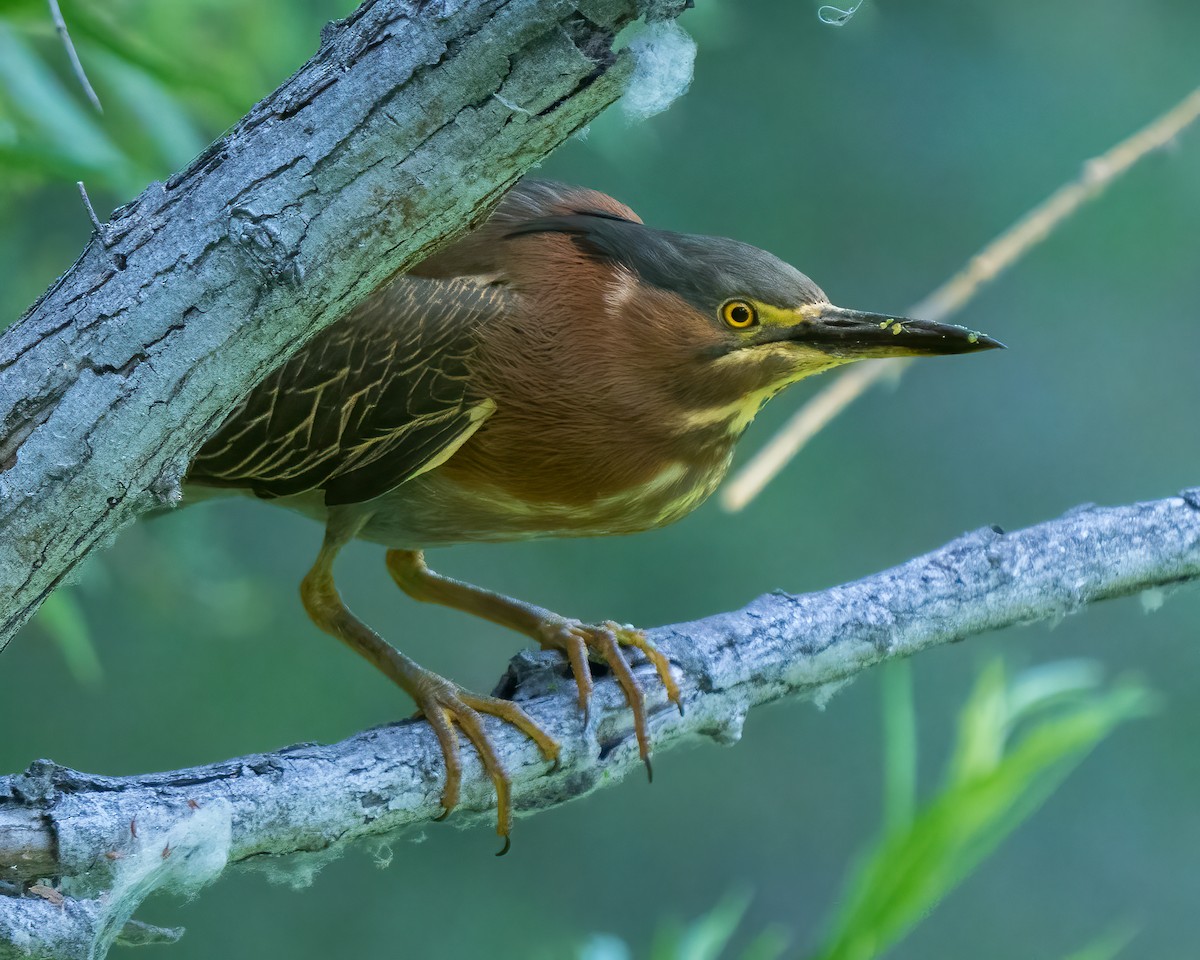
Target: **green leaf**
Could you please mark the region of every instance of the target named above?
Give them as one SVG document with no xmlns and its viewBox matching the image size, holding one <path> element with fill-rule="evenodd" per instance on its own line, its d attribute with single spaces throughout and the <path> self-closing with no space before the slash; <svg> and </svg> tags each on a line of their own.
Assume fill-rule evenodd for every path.
<svg viewBox="0 0 1200 960">
<path fill-rule="evenodd" d="M 108 52 L 114 58 L 131 67 L 135 67 L 164 86 L 178 92 L 215 98 L 233 118 L 244 112 L 249 105 L 246 94 L 231 88 L 222 74 L 200 62 L 187 62 L 164 55 L 143 34 L 115 24 L 103 9 L 86 4 L 72 4 L 65 12 L 73 38 Z M 276 12 L 280 16 L 286 16 L 287 10 L 282 8 Z"/>
<path fill-rule="evenodd" d="M 48 9 L 46 3 L 41 0 L 0 0 L 0 17 L 9 18 L 23 18 L 34 16 L 48 20 Z"/>
<path fill-rule="evenodd" d="M 158 174 L 164 176 L 170 171 L 184 166 L 205 148 L 207 141 L 190 119 L 185 105 L 169 92 L 158 79 L 107 52 L 93 56 L 97 74 L 104 78 L 108 101 L 115 100 L 131 114 L 160 158 Z"/>
<path fill-rule="evenodd" d="M 672 960 L 718 960 L 737 930 L 749 905 L 750 897 L 748 893 L 728 895 L 707 913 L 691 923 L 684 931 Z"/>
<path fill-rule="evenodd" d="M 609 934 L 594 934 L 581 948 L 578 955 L 578 960 L 632 960 L 632 956 L 627 945 L 621 939 Z"/>
<path fill-rule="evenodd" d="M 649 955 L 652 960 L 719 960 L 724 955 L 742 920 L 751 898 L 748 892 L 729 894 L 708 912 L 690 923 L 684 924 L 675 919 L 660 924 Z M 595 934 L 585 943 L 578 954 L 578 960 L 630 960 L 632 953 L 626 943 L 613 935 Z M 769 928 L 755 938 L 740 956 L 740 960 L 776 960 L 783 955 L 788 943 L 787 933 L 777 928 Z"/>
<path fill-rule="evenodd" d="M 780 927 L 769 927 L 758 936 L 751 943 L 740 955 L 739 960 L 777 960 L 784 955 L 790 942 L 790 938 L 786 930 Z"/>
<path fill-rule="evenodd" d="M 960 713 L 957 727 L 958 735 L 955 749 L 947 768 L 947 787 L 993 769 L 1000 759 L 1007 734 L 1006 709 L 1006 671 L 1002 661 L 996 659 L 981 672 L 974 689 Z"/>
<path fill-rule="evenodd" d="M 818 956 L 823 960 L 871 960 L 902 938 L 1052 793 L 1069 772 L 1118 724 L 1147 712 L 1151 698 L 1145 689 L 1133 683 L 1118 684 L 1107 690 L 1097 689 L 1099 674 L 1091 665 L 1061 664 L 1022 675 L 1010 684 L 1000 662 L 985 667 L 960 715 L 958 741 L 947 768 L 941 792 L 906 824 L 894 817 L 850 876 L 841 905 Z"/>
<path fill-rule="evenodd" d="M 1064 958 L 1064 960 L 1113 960 L 1131 943 L 1138 931 L 1132 923 L 1123 923 L 1100 936 L 1090 944 Z"/>
<path fill-rule="evenodd" d="M 39 609 L 34 622 L 54 640 L 62 653 L 68 669 L 75 680 L 82 685 L 94 686 L 103 679 L 103 670 L 84 615 L 74 596 L 69 590 L 60 588 L 49 596 Z"/>
<path fill-rule="evenodd" d="M 135 191 L 145 180 L 134 164 L 99 127 L 90 112 L 91 108 L 83 106 L 17 32 L 0 20 L 0 93 L 12 117 L 10 134 L 15 134 L 15 140 L 7 144 L 2 160 L 39 155 L 53 158 L 55 169 L 66 168 L 90 176 L 103 178 L 106 183 L 123 192 Z"/>
</svg>

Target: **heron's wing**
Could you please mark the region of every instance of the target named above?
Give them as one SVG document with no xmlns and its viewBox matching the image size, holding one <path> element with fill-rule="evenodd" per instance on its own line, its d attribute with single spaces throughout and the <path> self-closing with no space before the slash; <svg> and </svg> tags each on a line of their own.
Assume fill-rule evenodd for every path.
<svg viewBox="0 0 1200 960">
<path fill-rule="evenodd" d="M 256 388 L 198 453 L 186 479 L 202 485 L 247 489 L 266 499 L 323 490 L 327 506 L 368 501 L 446 460 L 495 409 L 492 400 L 473 394 L 468 375 L 480 325 L 507 307 L 512 294 L 499 287 L 462 280 L 400 278 L 319 334 Z"/>
</svg>

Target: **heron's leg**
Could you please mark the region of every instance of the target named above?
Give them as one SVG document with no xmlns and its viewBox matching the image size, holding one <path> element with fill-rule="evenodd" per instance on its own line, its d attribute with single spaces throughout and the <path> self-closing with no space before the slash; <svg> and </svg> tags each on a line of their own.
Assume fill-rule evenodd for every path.
<svg viewBox="0 0 1200 960">
<path fill-rule="evenodd" d="M 545 648 L 560 649 L 566 653 L 576 679 L 580 706 L 586 713 L 593 685 L 588 663 L 589 652 L 594 654 L 613 671 L 634 714 L 636 734 L 642 759 L 649 765 L 650 748 L 646 725 L 644 695 L 620 647 L 629 646 L 640 649 L 654 666 L 666 690 L 669 699 L 682 709 L 679 689 L 671 673 L 669 661 L 645 636 L 642 631 L 608 622 L 591 625 L 563 617 L 544 608 L 441 575 L 428 568 L 420 551 L 392 549 L 386 555 L 389 572 L 403 591 L 415 599 L 444 605 L 468 612 L 529 636 Z"/>
<path fill-rule="evenodd" d="M 457 727 L 464 733 L 477 750 L 480 760 L 496 789 L 498 812 L 497 831 L 505 840 L 506 852 L 512 821 L 509 777 L 483 726 L 480 714 L 489 714 L 511 723 L 534 741 L 546 760 L 557 760 L 559 745 L 518 706 L 510 701 L 472 694 L 450 681 L 426 669 L 394 648 L 346 608 L 335 586 L 332 569 L 337 553 L 351 537 L 329 528 L 316 561 L 302 582 L 301 593 L 304 606 L 314 623 L 364 657 L 409 694 L 436 733 L 446 762 L 447 774 L 442 799 L 445 816 L 457 805 L 461 776 Z"/>
</svg>

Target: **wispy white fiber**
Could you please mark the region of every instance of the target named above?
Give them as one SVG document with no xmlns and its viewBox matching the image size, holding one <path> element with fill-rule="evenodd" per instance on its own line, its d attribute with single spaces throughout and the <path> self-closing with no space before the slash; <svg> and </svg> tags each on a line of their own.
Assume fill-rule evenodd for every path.
<svg viewBox="0 0 1200 960">
<path fill-rule="evenodd" d="M 848 22 L 857 12 L 863 1 L 858 0 L 850 8 L 844 9 L 831 5 L 823 5 L 818 10 L 818 17 L 823 23 L 833 26 L 841 26 Z"/>
<path fill-rule="evenodd" d="M 143 829 L 137 836 L 136 848 L 116 861 L 111 888 L 105 896 L 105 910 L 92 945 L 90 958 L 103 958 L 111 945 L 142 901 L 155 890 L 166 889 L 190 895 L 218 876 L 226 866 L 232 841 L 232 806 L 225 801 L 208 801 L 204 807 L 184 812 L 172 826 L 161 832 Z"/>
<path fill-rule="evenodd" d="M 634 58 L 635 64 L 632 76 L 621 102 L 624 113 L 632 120 L 644 120 L 665 110 L 688 89 L 693 77 L 696 43 L 686 31 L 673 20 L 648 24 L 629 44 L 627 48 Z"/>
</svg>

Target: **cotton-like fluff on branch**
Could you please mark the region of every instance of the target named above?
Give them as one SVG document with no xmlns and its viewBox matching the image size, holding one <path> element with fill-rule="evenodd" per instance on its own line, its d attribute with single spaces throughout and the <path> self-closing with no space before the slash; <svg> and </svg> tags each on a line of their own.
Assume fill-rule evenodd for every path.
<svg viewBox="0 0 1200 960">
<path fill-rule="evenodd" d="M 667 109 L 671 103 L 686 92 L 692 80 L 696 48 L 695 42 L 683 28 L 673 20 L 649 24 L 626 47 L 634 58 L 635 66 L 628 86 L 621 100 L 622 110 L 632 120 L 643 120 Z"/>
<path fill-rule="evenodd" d="M 224 801 L 207 803 L 205 807 L 187 811 L 169 828 L 160 832 L 143 828 L 132 842 L 136 845 L 115 862 L 111 886 L 103 898 L 105 907 L 89 957 L 93 960 L 101 960 L 141 902 L 152 892 L 163 889 L 190 896 L 218 876 L 226 865 L 232 841 L 232 806 Z"/>
</svg>

